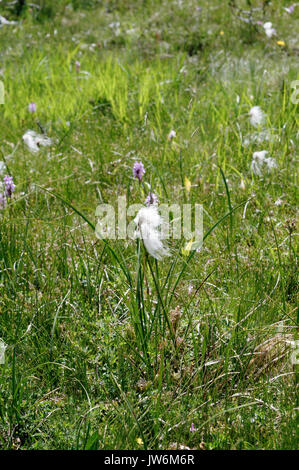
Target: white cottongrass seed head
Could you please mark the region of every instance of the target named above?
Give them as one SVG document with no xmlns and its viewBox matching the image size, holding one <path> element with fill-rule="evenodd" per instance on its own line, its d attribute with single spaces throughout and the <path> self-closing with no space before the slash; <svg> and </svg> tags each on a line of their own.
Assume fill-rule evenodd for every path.
<svg viewBox="0 0 299 470">
<path fill-rule="evenodd" d="M 251 165 L 251 171 L 258 176 L 262 176 L 264 172 L 271 172 L 272 170 L 277 168 L 277 163 L 275 159 L 271 157 L 265 157 L 268 155 L 268 151 L 264 150 L 262 151 L 258 151 L 253 153 L 253 155 Z"/>
<path fill-rule="evenodd" d="M 139 210 L 134 220 L 137 227 L 135 234 L 135 236 L 142 239 L 145 247 L 148 253 L 156 259 L 161 260 L 165 256 L 169 256 L 169 250 L 164 246 L 162 238 L 161 227 L 163 220 L 159 213 L 156 205 L 151 205 L 148 207 L 144 207 Z"/>
<path fill-rule="evenodd" d="M 22 139 L 27 146 L 30 151 L 34 153 L 37 153 L 40 149 L 41 146 L 49 146 L 53 143 L 51 139 L 45 135 L 38 134 L 35 131 L 29 130 L 23 135 Z"/>
<path fill-rule="evenodd" d="M 263 27 L 267 36 L 267 37 L 271 38 L 272 36 L 276 34 L 276 30 L 272 27 L 272 22 L 267 22 L 265 23 L 264 23 Z"/>
<path fill-rule="evenodd" d="M 260 106 L 253 106 L 250 110 L 249 112 L 250 122 L 256 128 L 264 123 L 265 119 L 265 115 Z"/>
<path fill-rule="evenodd" d="M 265 162 L 267 170 L 270 172 L 278 167 L 277 163 L 275 159 L 271 157 L 269 157 L 265 159 Z"/>
</svg>

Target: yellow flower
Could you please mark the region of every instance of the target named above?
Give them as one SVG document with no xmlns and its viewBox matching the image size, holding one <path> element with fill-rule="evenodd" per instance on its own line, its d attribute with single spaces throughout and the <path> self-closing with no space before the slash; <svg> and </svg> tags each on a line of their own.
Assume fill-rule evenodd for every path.
<svg viewBox="0 0 299 470">
<path fill-rule="evenodd" d="M 220 31 L 220 35 L 224 35 L 225 34 L 224 31 Z"/>
<path fill-rule="evenodd" d="M 143 441 L 140 437 L 136 439 L 137 444 L 141 446 L 143 445 Z"/>
<path fill-rule="evenodd" d="M 185 175 L 184 182 L 186 191 L 189 193 L 191 188 L 191 182 Z"/>
<path fill-rule="evenodd" d="M 191 239 L 185 246 L 185 247 L 181 249 L 181 251 L 184 256 L 188 256 L 189 255 L 192 248 L 193 243 L 193 239 Z"/>
<path fill-rule="evenodd" d="M 277 43 L 277 45 L 284 46 L 286 45 L 284 41 L 283 40 L 279 40 L 275 43 Z"/>
</svg>

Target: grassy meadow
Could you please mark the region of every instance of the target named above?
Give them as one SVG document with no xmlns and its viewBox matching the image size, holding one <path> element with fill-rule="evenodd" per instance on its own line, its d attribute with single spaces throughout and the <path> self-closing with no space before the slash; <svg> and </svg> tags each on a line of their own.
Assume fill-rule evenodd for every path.
<svg viewBox="0 0 299 470">
<path fill-rule="evenodd" d="M 36 0 L 18 11 L 19 2 L 0 1 L 0 15 L 17 24 L 0 24 L 0 80 L 4 83 L 5 103 L 0 105 L 0 177 L 12 176 L 16 189 L 0 212 L 0 337 L 6 345 L 5 358 L 0 365 L 0 449 L 294 449 L 298 447 L 298 281 L 296 264 L 297 151 L 299 138 L 297 97 L 294 80 L 299 90 L 299 4 L 289 10 L 290 1 L 126 0 L 122 1 Z M 141 240 L 100 240 L 95 236 L 96 208 L 101 203 L 116 205 L 119 196 L 127 197 L 127 204 L 143 203 L 151 189 L 163 204 L 203 204 L 204 243 L 200 251 L 190 250 L 186 239 L 168 241 L 171 255 L 158 261 L 148 254 Z M 52 144 L 32 153 L 21 138 L 28 129 L 51 137 Z M 252 170 L 253 153 L 266 150 L 278 166 L 259 175 Z M 262 126 L 253 127 L 248 114 L 253 106 L 260 106 L 266 116 Z M 134 162 L 141 161 L 146 169 L 141 184 L 132 174 Z M 268 37 L 262 24 L 271 21 L 276 33 Z M 36 103 L 36 112 L 29 112 L 28 103 Z M 176 137 L 167 138 L 173 129 Z"/>
</svg>

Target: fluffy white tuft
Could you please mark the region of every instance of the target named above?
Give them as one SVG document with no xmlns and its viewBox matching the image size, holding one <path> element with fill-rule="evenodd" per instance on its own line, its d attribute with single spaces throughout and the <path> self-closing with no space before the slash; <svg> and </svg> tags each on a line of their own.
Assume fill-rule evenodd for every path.
<svg viewBox="0 0 299 470">
<path fill-rule="evenodd" d="M 266 167 L 269 172 L 273 171 L 272 170 L 277 168 L 278 166 L 276 160 L 274 158 L 268 157 L 270 158 L 266 158 L 265 161 Z"/>
<path fill-rule="evenodd" d="M 49 146 L 53 144 L 52 140 L 48 137 L 44 135 L 38 134 L 35 131 L 29 130 L 23 135 L 22 139 L 27 146 L 30 151 L 34 153 L 37 153 L 40 149 L 41 146 Z"/>
<path fill-rule="evenodd" d="M 159 213 L 157 207 L 154 205 L 150 205 L 152 206 L 141 208 L 135 217 L 134 221 L 137 227 L 137 231 L 135 233 L 137 237 L 142 238 L 146 249 L 150 255 L 154 257 L 155 259 L 160 260 L 165 256 L 169 256 L 169 251 L 163 244 L 160 228 L 163 222 L 163 220 Z"/>
<path fill-rule="evenodd" d="M 276 30 L 272 27 L 272 23 L 271 22 L 268 22 L 264 23 L 263 27 L 267 36 L 267 37 L 271 38 L 272 36 L 276 34 Z"/>
<path fill-rule="evenodd" d="M 251 164 L 251 168 L 252 172 L 258 176 L 262 176 L 264 171 L 269 172 L 270 172 L 274 169 L 277 168 L 277 164 L 274 158 L 265 156 L 268 155 L 268 151 L 264 150 L 262 151 L 258 151 L 253 153 L 253 158 Z"/>
<path fill-rule="evenodd" d="M 250 119 L 250 123 L 255 127 L 257 127 L 264 123 L 265 119 L 265 115 L 261 108 L 259 106 L 255 106 L 251 108 L 249 113 Z"/>
</svg>

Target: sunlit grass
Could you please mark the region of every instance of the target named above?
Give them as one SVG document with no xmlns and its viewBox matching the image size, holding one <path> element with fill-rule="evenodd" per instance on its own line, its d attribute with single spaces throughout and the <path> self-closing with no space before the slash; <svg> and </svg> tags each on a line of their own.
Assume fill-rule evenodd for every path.
<svg viewBox="0 0 299 470">
<path fill-rule="evenodd" d="M 64 9 L 68 2 L 61 2 L 51 20 L 26 11 L 21 26 L 0 29 L 2 78 L 5 86 L 5 105 L 0 109 L 1 156 L 16 184 L 16 193 L 0 217 L 0 336 L 8 345 L 5 364 L 0 366 L 0 448 L 49 449 L 165 449 L 183 447 L 212 449 L 267 449 L 296 448 L 297 369 L 291 360 L 297 329 L 296 229 L 294 225 L 297 197 L 296 146 L 298 142 L 298 108 L 291 100 L 291 81 L 298 79 L 294 38 L 299 8 L 291 17 L 274 1 L 262 19 L 273 21 L 288 50 L 267 39 L 261 30 L 240 22 L 222 2 L 202 2 L 202 11 L 196 10 L 197 1 L 184 8 L 177 2 L 148 2 L 146 6 L 130 1 L 89 9 Z M 116 204 L 118 195 L 127 196 L 127 204 L 144 203 L 148 188 L 133 179 L 132 167 L 137 158 L 145 164 L 145 178 L 162 203 L 203 203 L 205 241 L 200 252 L 183 253 L 184 240 L 170 242 L 172 256 L 159 262 L 148 256 L 142 244 L 132 240 L 102 242 L 95 237 L 95 209 L 100 202 Z M 40 132 L 38 121 L 55 144 L 32 155 L 25 146 L 21 137 L 28 128 Z M 252 153 L 267 149 L 278 165 L 278 170 L 259 178 L 250 171 Z M 248 111 L 258 104 L 267 115 L 265 130 L 269 139 L 259 143 L 253 136 L 258 132 L 249 124 Z M 37 114 L 28 113 L 28 103 L 34 101 L 37 106 Z M 173 128 L 177 137 L 171 141 L 166 137 Z M 191 182 L 190 192 L 185 190 L 185 177 Z M 76 70 L 75 61 L 80 60 L 80 71 Z M 189 432 L 192 422 L 197 432 Z"/>
</svg>

